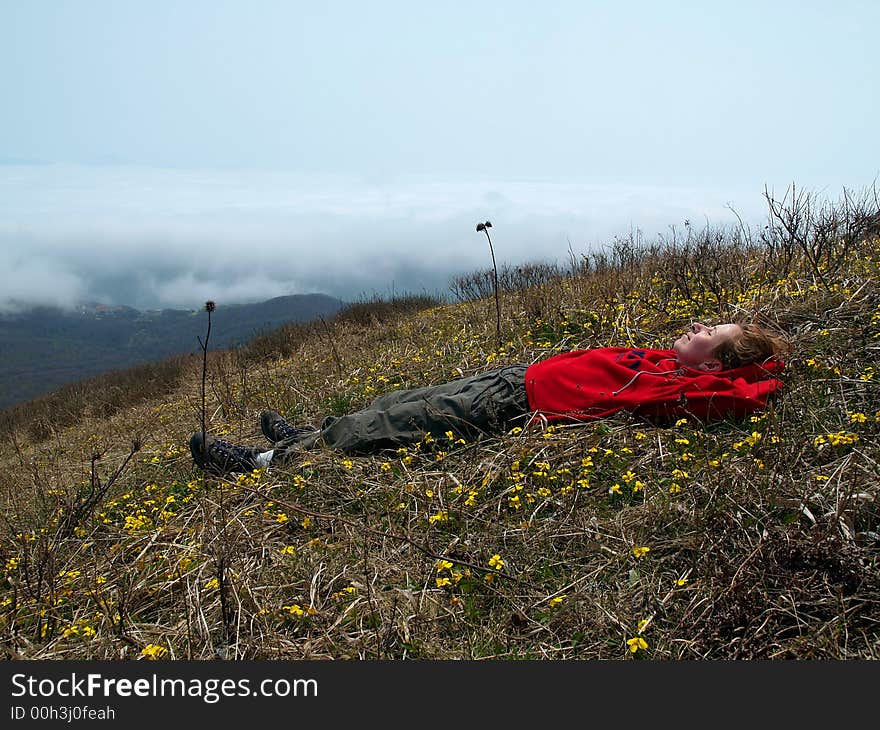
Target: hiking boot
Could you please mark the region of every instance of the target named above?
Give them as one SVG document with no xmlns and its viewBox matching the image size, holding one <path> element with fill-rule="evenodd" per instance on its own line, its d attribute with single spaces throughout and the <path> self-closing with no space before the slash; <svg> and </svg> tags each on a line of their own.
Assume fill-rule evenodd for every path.
<svg viewBox="0 0 880 730">
<path fill-rule="evenodd" d="M 279 441 L 294 440 L 309 433 L 314 433 L 317 429 L 311 425 L 298 427 L 292 425 L 276 412 L 269 410 L 262 412 L 260 417 L 261 429 L 264 435 L 273 445 Z"/>
<path fill-rule="evenodd" d="M 222 476 L 228 473 L 247 473 L 257 468 L 256 457 L 265 452 L 259 449 L 237 445 L 214 438 L 209 434 L 205 434 L 203 441 L 202 432 L 197 432 L 190 438 L 190 449 L 195 463 L 202 469 Z"/>
</svg>

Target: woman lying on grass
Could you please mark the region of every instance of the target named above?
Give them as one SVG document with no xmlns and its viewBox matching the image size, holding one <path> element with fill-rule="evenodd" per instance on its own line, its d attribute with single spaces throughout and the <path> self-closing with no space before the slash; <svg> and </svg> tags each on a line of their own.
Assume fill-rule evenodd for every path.
<svg viewBox="0 0 880 730">
<path fill-rule="evenodd" d="M 728 323 L 711 326 L 695 323 L 668 349 L 608 347 L 566 352 L 530 365 L 518 364 L 434 386 L 392 392 L 376 398 L 367 408 L 344 416 L 324 418 L 320 427 L 291 425 L 273 410 L 261 413 L 261 430 L 274 447 L 266 450 L 227 443 L 200 432 L 192 435 L 189 446 L 195 463 L 203 469 L 220 475 L 279 464 L 304 450 L 325 446 L 353 455 L 398 448 L 420 441 L 428 434 L 436 438 L 452 433 L 455 439 L 502 433 L 516 424 L 526 425 L 536 421 L 591 421 L 624 410 L 658 422 L 685 417 L 703 422 L 729 417 L 740 417 L 766 406 L 767 399 L 783 385 L 774 375 L 781 373 L 787 345 L 783 338 L 753 323 Z"/>
</svg>

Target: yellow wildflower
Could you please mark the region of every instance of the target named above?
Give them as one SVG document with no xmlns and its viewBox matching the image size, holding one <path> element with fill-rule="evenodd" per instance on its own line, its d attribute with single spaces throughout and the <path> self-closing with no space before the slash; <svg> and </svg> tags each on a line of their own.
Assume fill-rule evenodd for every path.
<svg viewBox="0 0 880 730">
<path fill-rule="evenodd" d="M 647 642 L 641 637 L 635 637 L 628 640 L 627 643 L 629 650 L 633 654 L 640 650 L 646 650 L 648 646 Z"/>
<path fill-rule="evenodd" d="M 145 646 L 140 652 L 140 656 L 148 660 L 156 660 L 161 659 L 168 654 L 168 650 L 162 646 L 150 643 Z"/>
</svg>

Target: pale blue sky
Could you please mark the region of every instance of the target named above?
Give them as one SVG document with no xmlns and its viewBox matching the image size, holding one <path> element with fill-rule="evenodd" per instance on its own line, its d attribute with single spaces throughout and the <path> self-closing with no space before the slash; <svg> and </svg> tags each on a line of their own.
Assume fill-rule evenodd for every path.
<svg viewBox="0 0 880 730">
<path fill-rule="evenodd" d="M 763 212 L 763 186 L 782 191 L 791 181 L 836 198 L 842 188 L 871 186 L 880 172 L 876 31 L 880 24 L 880 3 L 872 1 L 778 2 L 360 2 L 0 0 L 0 272 L 0 302 L 72 301 L 82 297 L 146 306 L 196 306 L 207 297 L 231 302 L 317 289 L 352 298 L 361 292 L 443 287 L 450 273 L 489 264 L 473 224 L 489 217 L 501 260 L 566 259 L 568 247 L 585 251 L 635 227 L 653 233 L 688 218 L 722 224 L 732 205 L 753 220 Z"/>
</svg>

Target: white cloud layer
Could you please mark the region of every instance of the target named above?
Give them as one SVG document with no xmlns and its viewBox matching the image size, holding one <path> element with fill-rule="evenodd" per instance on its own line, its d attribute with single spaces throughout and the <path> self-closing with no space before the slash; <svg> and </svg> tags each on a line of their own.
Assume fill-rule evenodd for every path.
<svg viewBox="0 0 880 730">
<path fill-rule="evenodd" d="M 569 182 L 399 179 L 386 182 L 266 172 L 165 170 L 148 168 L 35 165 L 0 167 L 0 310 L 33 304 L 73 304 L 85 299 L 148 308 L 197 308 L 207 299 L 228 303 L 263 300 L 284 294 L 322 292 L 350 300 L 362 295 L 414 291 L 445 294 L 451 277 L 491 265 L 486 238 L 475 231 L 475 223 L 489 219 L 498 264 L 541 260 L 567 262 L 570 249 L 581 254 L 639 228 L 649 239 L 688 219 L 695 225 L 722 225 L 735 221 L 730 205 L 747 221 L 764 220 L 763 188 L 726 190 Z"/>
<path fill-rule="evenodd" d="M 59 306 L 64 307 L 86 298 L 85 282 L 75 274 L 60 267 L 57 262 L 43 255 L 11 250 L 4 248 L 0 251 L 0 293 L 0 312 L 15 311 L 41 305 Z"/>
</svg>

